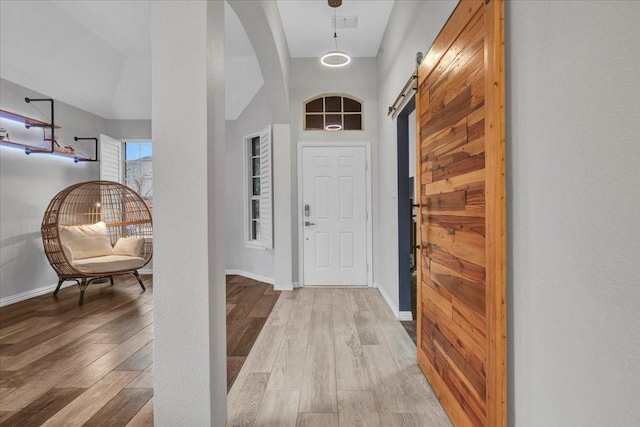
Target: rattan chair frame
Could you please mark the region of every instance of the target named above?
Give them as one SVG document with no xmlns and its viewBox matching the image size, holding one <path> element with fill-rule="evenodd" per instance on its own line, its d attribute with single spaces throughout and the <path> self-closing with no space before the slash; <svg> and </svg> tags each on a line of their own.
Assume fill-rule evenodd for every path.
<svg viewBox="0 0 640 427">
<path fill-rule="evenodd" d="M 79 305 L 83 304 L 85 291 L 88 285 L 98 280 L 108 278 L 113 286 L 113 276 L 133 273 L 144 292 L 146 290 L 137 269 L 111 271 L 92 274 L 78 270 L 67 257 L 60 239 L 60 227 L 64 226 L 93 224 L 99 221 L 104 221 L 107 227 L 112 246 L 122 237 L 141 237 L 145 239 L 141 256 L 145 260 L 143 267 L 151 260 L 153 252 L 153 224 L 151 212 L 140 195 L 130 188 L 117 182 L 107 181 L 90 181 L 71 185 L 53 197 L 44 214 L 41 229 L 44 251 L 50 264 L 58 276 L 59 280 L 53 295 L 57 295 L 64 281 L 76 281 L 80 289 Z"/>
</svg>

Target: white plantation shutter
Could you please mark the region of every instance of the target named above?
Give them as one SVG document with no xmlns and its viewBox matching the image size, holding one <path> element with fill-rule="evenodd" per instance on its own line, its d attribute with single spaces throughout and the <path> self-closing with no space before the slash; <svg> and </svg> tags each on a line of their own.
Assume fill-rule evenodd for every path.
<svg viewBox="0 0 640 427">
<path fill-rule="evenodd" d="M 261 170 L 260 177 L 260 240 L 263 247 L 273 249 L 273 194 L 272 171 L 272 146 L 271 125 L 260 133 L 260 166 Z"/>
<path fill-rule="evenodd" d="M 102 134 L 100 136 L 99 150 L 100 152 L 100 179 L 108 181 L 123 182 L 122 159 L 122 142 L 118 140 Z"/>
</svg>

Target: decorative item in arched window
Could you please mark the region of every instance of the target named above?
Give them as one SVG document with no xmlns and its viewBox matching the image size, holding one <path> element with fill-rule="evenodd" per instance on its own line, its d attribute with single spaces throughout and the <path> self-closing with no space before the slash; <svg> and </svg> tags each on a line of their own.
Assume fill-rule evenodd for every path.
<svg viewBox="0 0 640 427">
<path fill-rule="evenodd" d="M 363 109 L 362 102 L 350 97 L 341 95 L 320 95 L 305 102 L 304 107 L 304 123 L 303 128 L 305 131 L 316 130 L 337 131 L 342 130 L 363 130 Z"/>
</svg>

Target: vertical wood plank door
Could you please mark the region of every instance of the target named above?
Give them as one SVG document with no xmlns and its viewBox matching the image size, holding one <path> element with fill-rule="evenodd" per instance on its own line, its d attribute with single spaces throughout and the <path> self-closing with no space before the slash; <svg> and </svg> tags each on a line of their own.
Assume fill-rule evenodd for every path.
<svg viewBox="0 0 640 427">
<path fill-rule="evenodd" d="M 418 274 L 418 363 L 456 426 L 506 426 L 506 240 L 504 132 L 504 4 L 502 0 L 461 0 L 418 68 L 417 123 L 417 169 L 419 173 L 420 205 L 419 225 L 421 241 Z"/>
</svg>

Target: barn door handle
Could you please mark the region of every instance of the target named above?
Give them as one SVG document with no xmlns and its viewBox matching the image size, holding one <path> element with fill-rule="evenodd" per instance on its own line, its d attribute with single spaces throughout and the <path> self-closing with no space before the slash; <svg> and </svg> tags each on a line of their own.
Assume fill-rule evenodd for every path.
<svg viewBox="0 0 640 427">
<path fill-rule="evenodd" d="M 309 221 L 305 221 L 304 225 L 307 226 L 309 226 L 316 225 L 316 224 Z"/>
</svg>

